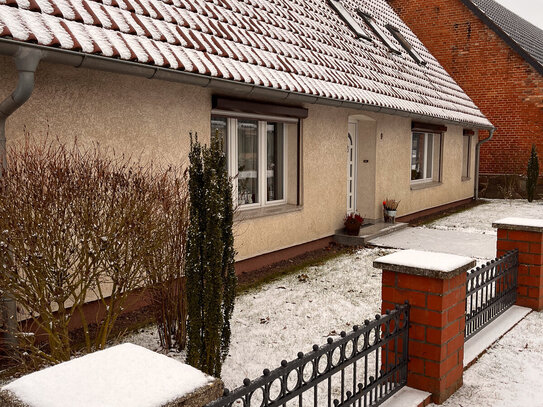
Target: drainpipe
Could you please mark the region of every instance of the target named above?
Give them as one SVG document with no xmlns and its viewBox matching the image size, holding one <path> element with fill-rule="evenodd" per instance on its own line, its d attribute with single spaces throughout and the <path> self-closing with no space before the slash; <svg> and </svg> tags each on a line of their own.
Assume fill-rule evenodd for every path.
<svg viewBox="0 0 543 407">
<path fill-rule="evenodd" d="M 479 184 L 479 176 L 480 154 L 480 146 L 484 143 L 488 142 L 489 141 L 493 138 L 494 133 L 496 129 L 494 128 L 493 128 L 489 130 L 489 137 L 479 141 L 476 146 L 475 167 L 475 176 L 474 197 L 476 201 L 479 197 L 479 190 L 478 192 Z"/>
<path fill-rule="evenodd" d="M 7 168 L 6 145 L 6 139 L 5 128 L 8 117 L 12 114 L 27 101 L 30 97 L 34 88 L 34 82 L 35 72 L 41 57 L 41 51 L 24 48 L 20 48 L 14 56 L 16 67 L 18 74 L 18 81 L 15 91 L 0 103 L 0 159 L 2 171 L 0 173 L 1 178 L 3 175 L 3 170 Z M 16 347 L 17 343 L 14 333 L 17 327 L 17 314 L 15 301 L 8 293 L 4 293 L 0 298 L 0 309 L 2 313 L 2 318 L 8 331 L 3 335 L 4 343 L 9 348 Z"/>
</svg>

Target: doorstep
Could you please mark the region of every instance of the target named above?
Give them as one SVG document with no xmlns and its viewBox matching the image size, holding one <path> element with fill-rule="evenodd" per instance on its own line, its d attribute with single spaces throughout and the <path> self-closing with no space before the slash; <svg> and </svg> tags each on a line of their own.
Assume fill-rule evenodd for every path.
<svg viewBox="0 0 543 407">
<path fill-rule="evenodd" d="M 379 222 L 374 224 L 363 225 L 358 236 L 351 236 L 346 234 L 342 231 L 338 231 L 334 236 L 334 241 L 339 244 L 346 246 L 363 246 L 367 244 L 369 240 L 395 232 L 405 228 L 409 225 L 406 223 L 397 222 L 393 224 L 391 223 Z"/>
</svg>

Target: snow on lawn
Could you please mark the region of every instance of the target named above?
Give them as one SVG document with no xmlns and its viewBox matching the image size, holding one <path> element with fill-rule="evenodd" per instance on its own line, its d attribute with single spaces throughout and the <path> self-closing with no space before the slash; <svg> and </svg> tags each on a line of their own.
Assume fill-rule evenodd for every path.
<svg viewBox="0 0 543 407">
<path fill-rule="evenodd" d="M 543 338 L 541 334 L 543 325 L 543 312 L 532 312 L 513 329 L 493 346 L 472 366 L 464 374 L 464 385 L 444 403 L 441 407 L 475 406 L 480 407 L 543 406 L 543 369 Z"/>
<path fill-rule="evenodd" d="M 255 379 L 261 375 L 264 368 L 273 369 L 280 366 L 281 360 L 285 359 L 289 361 L 296 358 L 298 351 L 309 352 L 313 344 L 323 345 L 328 336 L 337 336 L 342 330 L 349 331 L 355 325 L 362 325 L 365 319 L 371 319 L 380 312 L 381 298 L 381 271 L 372 267 L 374 259 L 393 252 L 391 250 L 375 249 L 363 249 L 351 254 L 345 254 L 319 265 L 304 269 L 294 275 L 285 277 L 236 298 L 235 308 L 231 323 L 232 327 L 232 337 L 229 355 L 223 365 L 222 378 L 227 388 L 232 389 L 241 386 L 244 378 Z M 160 350 L 157 335 L 153 326 L 122 339 L 155 350 Z M 184 361 L 184 354 L 176 354 L 171 351 L 168 355 Z"/>
<path fill-rule="evenodd" d="M 525 200 L 484 200 L 486 203 L 464 211 L 439 219 L 424 226 L 428 228 L 446 230 L 459 230 L 472 233 L 478 233 L 497 234 L 496 230 L 492 227 L 492 223 L 503 218 L 512 217 L 543 219 L 543 201 L 537 201 L 529 203 Z"/>
</svg>

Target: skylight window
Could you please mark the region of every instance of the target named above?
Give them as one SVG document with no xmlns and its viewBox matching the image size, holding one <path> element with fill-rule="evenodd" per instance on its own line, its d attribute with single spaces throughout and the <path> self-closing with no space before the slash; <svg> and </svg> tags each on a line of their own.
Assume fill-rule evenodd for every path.
<svg viewBox="0 0 543 407">
<path fill-rule="evenodd" d="M 389 49 L 392 52 L 399 54 L 401 53 L 400 50 L 390 39 L 385 33 L 372 16 L 358 9 L 358 14 L 363 18 L 366 23 L 383 42 Z"/>
<path fill-rule="evenodd" d="M 407 40 L 399 31 L 397 28 L 389 24 L 386 27 L 396 39 L 415 61 L 420 65 L 426 65 L 427 62 L 420 55 Z"/>
<path fill-rule="evenodd" d="M 351 15 L 338 0 L 328 0 L 329 5 L 333 8 L 340 17 L 349 27 L 358 38 L 363 38 L 367 40 L 371 41 L 371 39 L 368 35 L 362 28 L 354 19 Z"/>
</svg>

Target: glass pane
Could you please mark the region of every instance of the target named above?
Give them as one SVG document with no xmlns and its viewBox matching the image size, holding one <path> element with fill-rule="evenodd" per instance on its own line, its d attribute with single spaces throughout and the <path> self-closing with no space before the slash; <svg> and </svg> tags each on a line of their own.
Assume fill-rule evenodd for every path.
<svg viewBox="0 0 543 407">
<path fill-rule="evenodd" d="M 283 124 L 279 123 L 269 122 L 267 124 L 267 201 L 282 200 L 284 196 L 283 178 L 284 170 L 284 137 Z"/>
<path fill-rule="evenodd" d="M 424 163 L 424 143 L 425 133 L 413 133 L 412 141 L 411 160 L 411 180 L 418 180 L 424 178 L 424 171 L 423 167 Z"/>
<path fill-rule="evenodd" d="M 426 177 L 424 178 L 430 179 L 432 178 L 433 160 L 433 147 L 434 135 L 428 133 L 427 138 L 428 138 L 427 143 L 427 148 L 426 153 L 427 155 L 426 160 L 427 164 L 426 165 Z"/>
<path fill-rule="evenodd" d="M 211 136 L 218 136 L 221 141 L 223 150 L 226 154 L 227 150 L 227 118 L 212 116 L 211 119 Z"/>
<path fill-rule="evenodd" d="M 254 120 L 238 120 L 238 201 L 239 205 L 258 203 L 258 121 Z"/>
</svg>

